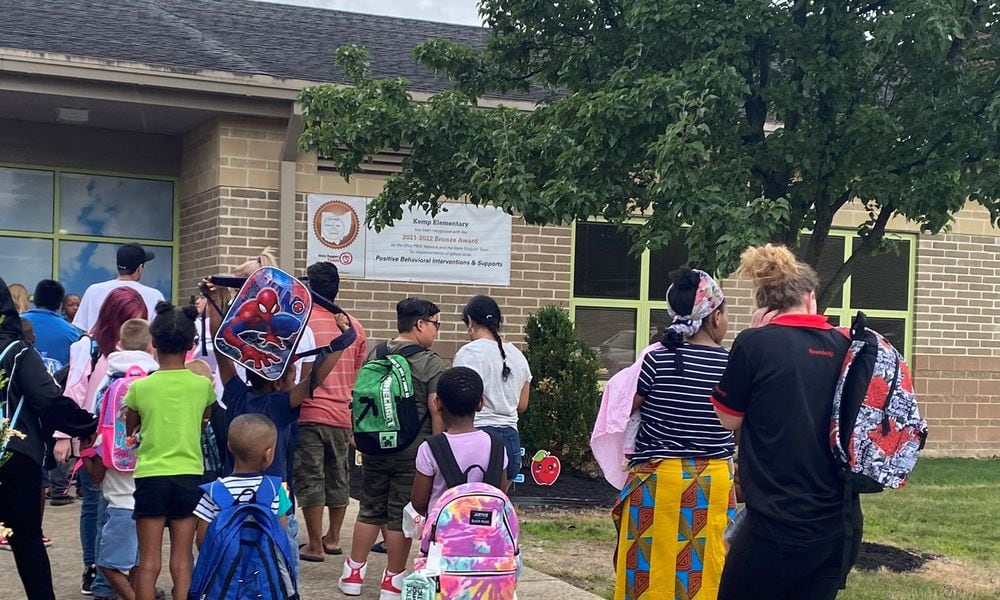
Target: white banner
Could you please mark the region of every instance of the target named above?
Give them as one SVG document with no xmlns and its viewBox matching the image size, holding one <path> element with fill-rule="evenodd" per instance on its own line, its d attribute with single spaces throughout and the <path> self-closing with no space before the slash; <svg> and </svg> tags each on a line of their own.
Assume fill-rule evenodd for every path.
<svg viewBox="0 0 1000 600">
<path fill-rule="evenodd" d="M 388 280 L 459 283 L 490 285 L 510 285 L 511 216 L 494 207 L 478 207 L 467 204 L 445 204 L 446 210 L 433 217 L 419 210 L 405 210 L 403 219 L 378 233 L 364 228 L 366 198 L 311 194 L 308 198 L 309 219 L 308 254 L 309 265 L 317 261 L 333 261 L 343 275 L 376 280 Z"/>
</svg>

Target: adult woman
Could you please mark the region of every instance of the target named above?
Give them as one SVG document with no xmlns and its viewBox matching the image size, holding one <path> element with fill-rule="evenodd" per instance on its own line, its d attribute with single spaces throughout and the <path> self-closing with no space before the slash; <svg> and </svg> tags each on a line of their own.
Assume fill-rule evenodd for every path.
<svg viewBox="0 0 1000 600">
<path fill-rule="evenodd" d="M 93 412 L 98 389 L 108 370 L 108 356 L 117 349 L 122 323 L 134 318 L 148 319 L 148 311 L 145 301 L 137 290 L 127 287 L 119 287 L 109 293 L 100 309 L 96 323 L 90 332 L 70 347 L 70 366 L 65 393 L 87 411 Z M 104 519 L 103 500 L 100 486 L 93 484 L 84 469 L 79 469 L 79 480 L 84 492 L 80 516 L 80 535 L 84 566 L 81 587 L 81 592 L 91 592 L 98 574 L 95 566 L 97 534 Z M 71 454 L 70 441 L 57 431 L 54 455 L 58 462 L 66 462 Z M 98 591 L 106 591 L 106 596 L 113 595 L 109 585 L 106 590 L 98 580 Z"/>
<path fill-rule="evenodd" d="M 786 247 L 769 245 L 745 251 L 739 273 L 752 279 L 760 323 L 772 316 L 761 313 L 776 311 L 769 325 L 743 331 L 735 340 L 726 373 L 711 398 L 724 427 L 741 431 L 739 461 L 741 480 L 747 507 L 747 523 L 737 530 L 727 559 L 719 598 L 734 599 L 752 598 L 825 600 L 834 598 L 845 580 L 847 568 L 860 540 L 860 509 L 856 496 L 847 498 L 828 444 L 831 400 L 849 340 L 818 315 L 815 296 L 818 279 L 814 269 L 798 261 Z"/>
<path fill-rule="evenodd" d="M 29 295 L 26 287 L 17 283 L 9 285 L 9 292 L 12 298 L 13 304 L 16 309 L 18 314 L 22 314 L 30 309 Z"/>
<path fill-rule="evenodd" d="M 634 600 L 671 589 L 676 597 L 715 599 L 725 557 L 723 534 L 735 511 L 731 457 L 734 449 L 733 435 L 722 427 L 709 402 L 710 392 L 721 377 L 727 361 L 727 351 L 720 346 L 728 327 L 724 296 L 720 287 L 707 273 L 685 267 L 671 273 L 666 298 L 673 322 L 664 333 L 660 346 L 644 356 L 633 405 L 639 411 L 641 419 L 628 479 L 613 513 L 619 535 L 616 559 L 616 598 Z"/>
<path fill-rule="evenodd" d="M 470 342 L 459 349 L 454 358 L 453 365 L 469 367 L 480 373 L 484 384 L 484 408 L 476 414 L 474 423 L 477 428 L 492 432 L 502 437 L 508 456 L 507 472 L 508 480 L 513 481 L 521 469 L 520 440 L 517 428 L 518 415 L 527 409 L 531 377 L 530 368 L 523 354 L 513 344 L 503 341 L 499 332 L 503 319 L 499 306 L 490 296 L 478 295 L 469 300 L 463 310 L 462 319 L 466 326 Z"/>
<path fill-rule="evenodd" d="M 18 413 L 12 427 L 25 435 L 23 439 L 12 437 L 0 462 L 0 522 L 13 531 L 9 542 L 26 595 L 31 600 L 46 600 L 54 598 L 49 561 L 42 540 L 42 514 L 39 499 L 41 492 L 41 469 L 47 430 L 58 428 L 72 436 L 89 437 L 96 431 L 97 421 L 93 415 L 81 409 L 71 400 L 64 397 L 45 367 L 39 354 L 25 342 L 18 313 L 5 282 L 0 278 L 0 352 L 5 352 L 0 362 L 1 371 L 0 399 L 4 405 L 3 416 L 10 417 Z"/>
</svg>

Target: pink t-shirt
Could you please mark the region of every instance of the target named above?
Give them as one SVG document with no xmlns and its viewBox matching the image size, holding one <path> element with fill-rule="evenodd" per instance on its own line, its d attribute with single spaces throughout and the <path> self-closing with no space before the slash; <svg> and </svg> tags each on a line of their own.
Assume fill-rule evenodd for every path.
<svg viewBox="0 0 1000 600">
<path fill-rule="evenodd" d="M 482 482 L 489 461 L 491 446 L 489 434 L 483 431 L 476 431 L 458 434 L 445 434 L 460 470 L 464 471 L 468 470 L 468 483 Z M 433 508 L 436 501 L 447 489 L 447 485 L 443 476 L 439 476 L 438 464 L 426 440 L 419 446 L 416 458 L 416 468 L 418 472 L 433 479 L 431 497 L 428 505 L 429 509 Z M 503 468 L 506 469 L 508 460 L 505 449 L 504 453 Z M 471 468 L 474 464 L 480 468 Z"/>
</svg>

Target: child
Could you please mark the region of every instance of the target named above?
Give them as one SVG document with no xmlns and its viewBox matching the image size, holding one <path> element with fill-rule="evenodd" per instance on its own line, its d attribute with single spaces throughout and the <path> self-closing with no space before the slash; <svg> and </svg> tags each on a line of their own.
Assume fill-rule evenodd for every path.
<svg viewBox="0 0 1000 600">
<path fill-rule="evenodd" d="M 205 469 L 203 481 L 207 482 L 216 480 L 221 474 L 222 466 L 222 456 L 212 422 L 217 410 L 221 410 L 217 402 L 211 406 L 212 415 L 203 423 L 202 444 L 202 449 Z M 193 373 L 213 382 L 217 401 L 219 396 L 219 390 L 215 387 L 216 377 L 211 367 L 206 361 L 199 359 L 193 359 L 186 362 L 185 367 Z"/>
<path fill-rule="evenodd" d="M 141 428 L 135 475 L 134 512 L 139 550 L 139 562 L 134 582 L 136 600 L 153 600 L 155 592 L 155 583 L 161 569 L 163 528 L 168 525 L 170 533 L 170 571 L 173 582 L 173 599 L 180 600 L 187 598 L 193 569 L 193 544 L 197 522 L 193 512 L 202 495 L 199 488 L 204 470 L 201 443 L 202 423 L 215 399 L 212 383 L 185 369 L 185 355 L 194 345 L 196 310 L 192 305 L 179 310 L 167 302 L 159 302 L 151 329 L 152 342 L 159 360 L 159 370 L 131 385 L 125 399 L 127 407 L 127 429 L 132 436 Z"/>
<path fill-rule="evenodd" d="M 451 449 L 460 470 L 466 474 L 468 483 L 482 482 L 490 460 L 491 446 L 490 434 L 474 427 L 475 414 L 483 408 L 483 381 L 477 372 L 467 367 L 454 367 L 444 372 L 440 377 L 437 388 L 437 397 L 445 428 L 444 437 Z M 416 459 L 416 474 L 413 484 L 411 499 L 415 512 L 425 516 L 439 496 L 447 490 L 447 486 L 432 452 L 429 442 L 425 440 L 418 449 Z M 510 484 L 505 471 L 502 476 L 500 489 L 506 493 Z M 504 471 L 508 460 L 504 450 Z"/>
<path fill-rule="evenodd" d="M 101 485 L 103 500 L 99 505 L 99 526 L 95 553 L 97 569 L 104 578 L 98 577 L 93 587 L 95 597 L 110 597 L 114 593 L 124 600 L 134 600 L 135 594 L 129 575 L 137 562 L 137 542 L 135 524 L 132 517 L 134 506 L 133 494 L 135 490 L 134 472 L 106 468 L 97 450 L 102 444 L 112 441 L 99 439 L 94 447 L 81 452 L 87 472 L 95 484 Z M 149 323 L 143 319 L 130 319 L 121 326 L 119 347 L 123 349 L 112 353 L 108 356 L 109 374 L 101 389 L 108 390 L 110 381 L 125 375 L 129 368 L 137 366 L 147 373 L 157 371 L 158 364 L 153 357 Z M 105 398 L 101 392 L 95 405 L 95 411 L 99 416 Z"/>
<path fill-rule="evenodd" d="M 264 479 L 263 475 L 274 459 L 277 441 L 277 431 L 274 424 L 263 415 L 255 414 L 245 414 L 234 418 L 230 426 L 228 441 L 229 454 L 233 457 L 234 465 L 233 474 L 217 479 L 217 483 L 225 486 L 237 502 L 249 502 L 258 489 Z M 194 514 L 198 519 L 197 544 L 201 547 L 209 525 L 222 510 L 209 494 L 205 492 L 195 509 Z M 292 505 L 285 490 L 281 486 L 272 504 L 272 509 L 285 526 L 286 516 Z"/>
<path fill-rule="evenodd" d="M 218 372 L 224 384 L 222 402 L 226 407 L 227 427 L 238 416 L 252 413 L 265 415 L 273 422 L 277 430 L 277 441 L 273 462 L 264 470 L 264 474 L 277 477 L 287 485 L 291 482 L 292 465 L 295 448 L 295 436 L 300 409 L 304 400 L 312 394 L 312 382 L 323 382 L 330 373 L 344 351 L 336 350 L 317 358 L 310 375 L 295 383 L 297 374 L 295 369 L 289 368 L 278 381 L 269 381 L 251 371 L 246 371 L 250 387 L 238 376 L 235 363 L 215 348 Z M 203 283 L 213 301 L 209 303 L 208 309 L 211 321 L 211 333 L 214 338 L 223 322 L 217 307 L 222 299 L 222 290 L 206 279 Z M 298 547 L 297 539 L 298 530 L 293 511 L 288 518 L 288 530 L 296 562 Z M 337 325 L 343 333 L 351 327 L 346 315 L 340 314 L 336 316 Z M 232 473 L 235 466 L 231 457 L 227 456 L 222 473 Z"/>
</svg>

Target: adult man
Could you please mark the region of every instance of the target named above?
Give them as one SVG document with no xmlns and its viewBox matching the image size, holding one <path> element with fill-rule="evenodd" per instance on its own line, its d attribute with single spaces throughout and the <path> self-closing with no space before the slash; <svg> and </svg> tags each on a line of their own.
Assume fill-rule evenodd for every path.
<svg viewBox="0 0 1000 600">
<path fill-rule="evenodd" d="M 81 300 L 79 308 L 73 321 L 73 325 L 88 333 L 96 322 L 100 308 L 109 293 L 119 287 L 130 287 L 138 291 L 145 301 L 150 318 L 154 315 L 156 303 L 165 299 L 159 290 L 139 283 L 144 271 L 144 264 L 154 259 L 155 254 L 134 241 L 118 248 L 116 257 L 118 278 L 94 284 L 88 287 Z"/>
<path fill-rule="evenodd" d="M 346 349 L 329 375 L 316 388 L 312 396 L 302 403 L 294 475 L 297 500 L 301 504 L 309 540 L 300 551 L 300 559 L 313 562 L 323 561 L 325 554 L 341 554 L 340 534 L 349 501 L 349 451 L 352 426 L 350 405 L 356 374 L 366 359 L 367 345 L 364 327 L 354 317 L 350 317 L 357 336 L 356 341 Z M 335 299 L 339 290 L 339 273 L 334 263 L 320 262 L 308 267 L 309 284 L 314 291 L 331 300 Z M 314 333 L 318 345 L 325 346 L 341 335 L 333 314 L 319 306 L 314 306 L 308 324 Z M 329 512 L 329 528 L 324 536 L 322 530 L 324 506 Z"/>
<path fill-rule="evenodd" d="M 80 338 L 81 331 L 62 318 L 59 313 L 65 294 L 64 287 L 59 282 L 44 278 L 36 286 L 34 293 L 35 308 L 23 313 L 21 317 L 31 322 L 34 327 L 36 338 L 35 346 L 44 357 L 59 363 L 59 368 L 69 363 L 69 346 Z"/>
<path fill-rule="evenodd" d="M 349 595 L 360 595 L 366 574 L 368 552 L 383 527 L 388 557 L 386 570 L 381 579 L 380 600 L 398 600 L 401 596 L 401 590 L 411 543 L 402 533 L 403 508 L 409 501 L 416 470 L 415 461 L 418 447 L 430 434 L 442 432 L 443 427 L 436 399 L 437 382 L 447 366 L 431 349 L 441 325 L 439 308 L 428 300 L 410 297 L 400 301 L 396 307 L 398 336 L 380 352 L 378 346 L 369 350 L 368 361 L 384 353 L 405 355 L 410 367 L 418 418 L 422 424 L 420 433 L 407 448 L 391 454 L 365 455 L 362 466 L 362 488 L 359 513 L 353 533 L 351 555 L 344 565 L 343 574 L 338 583 L 339 589 Z M 411 355 L 414 345 L 419 350 Z"/>
</svg>

